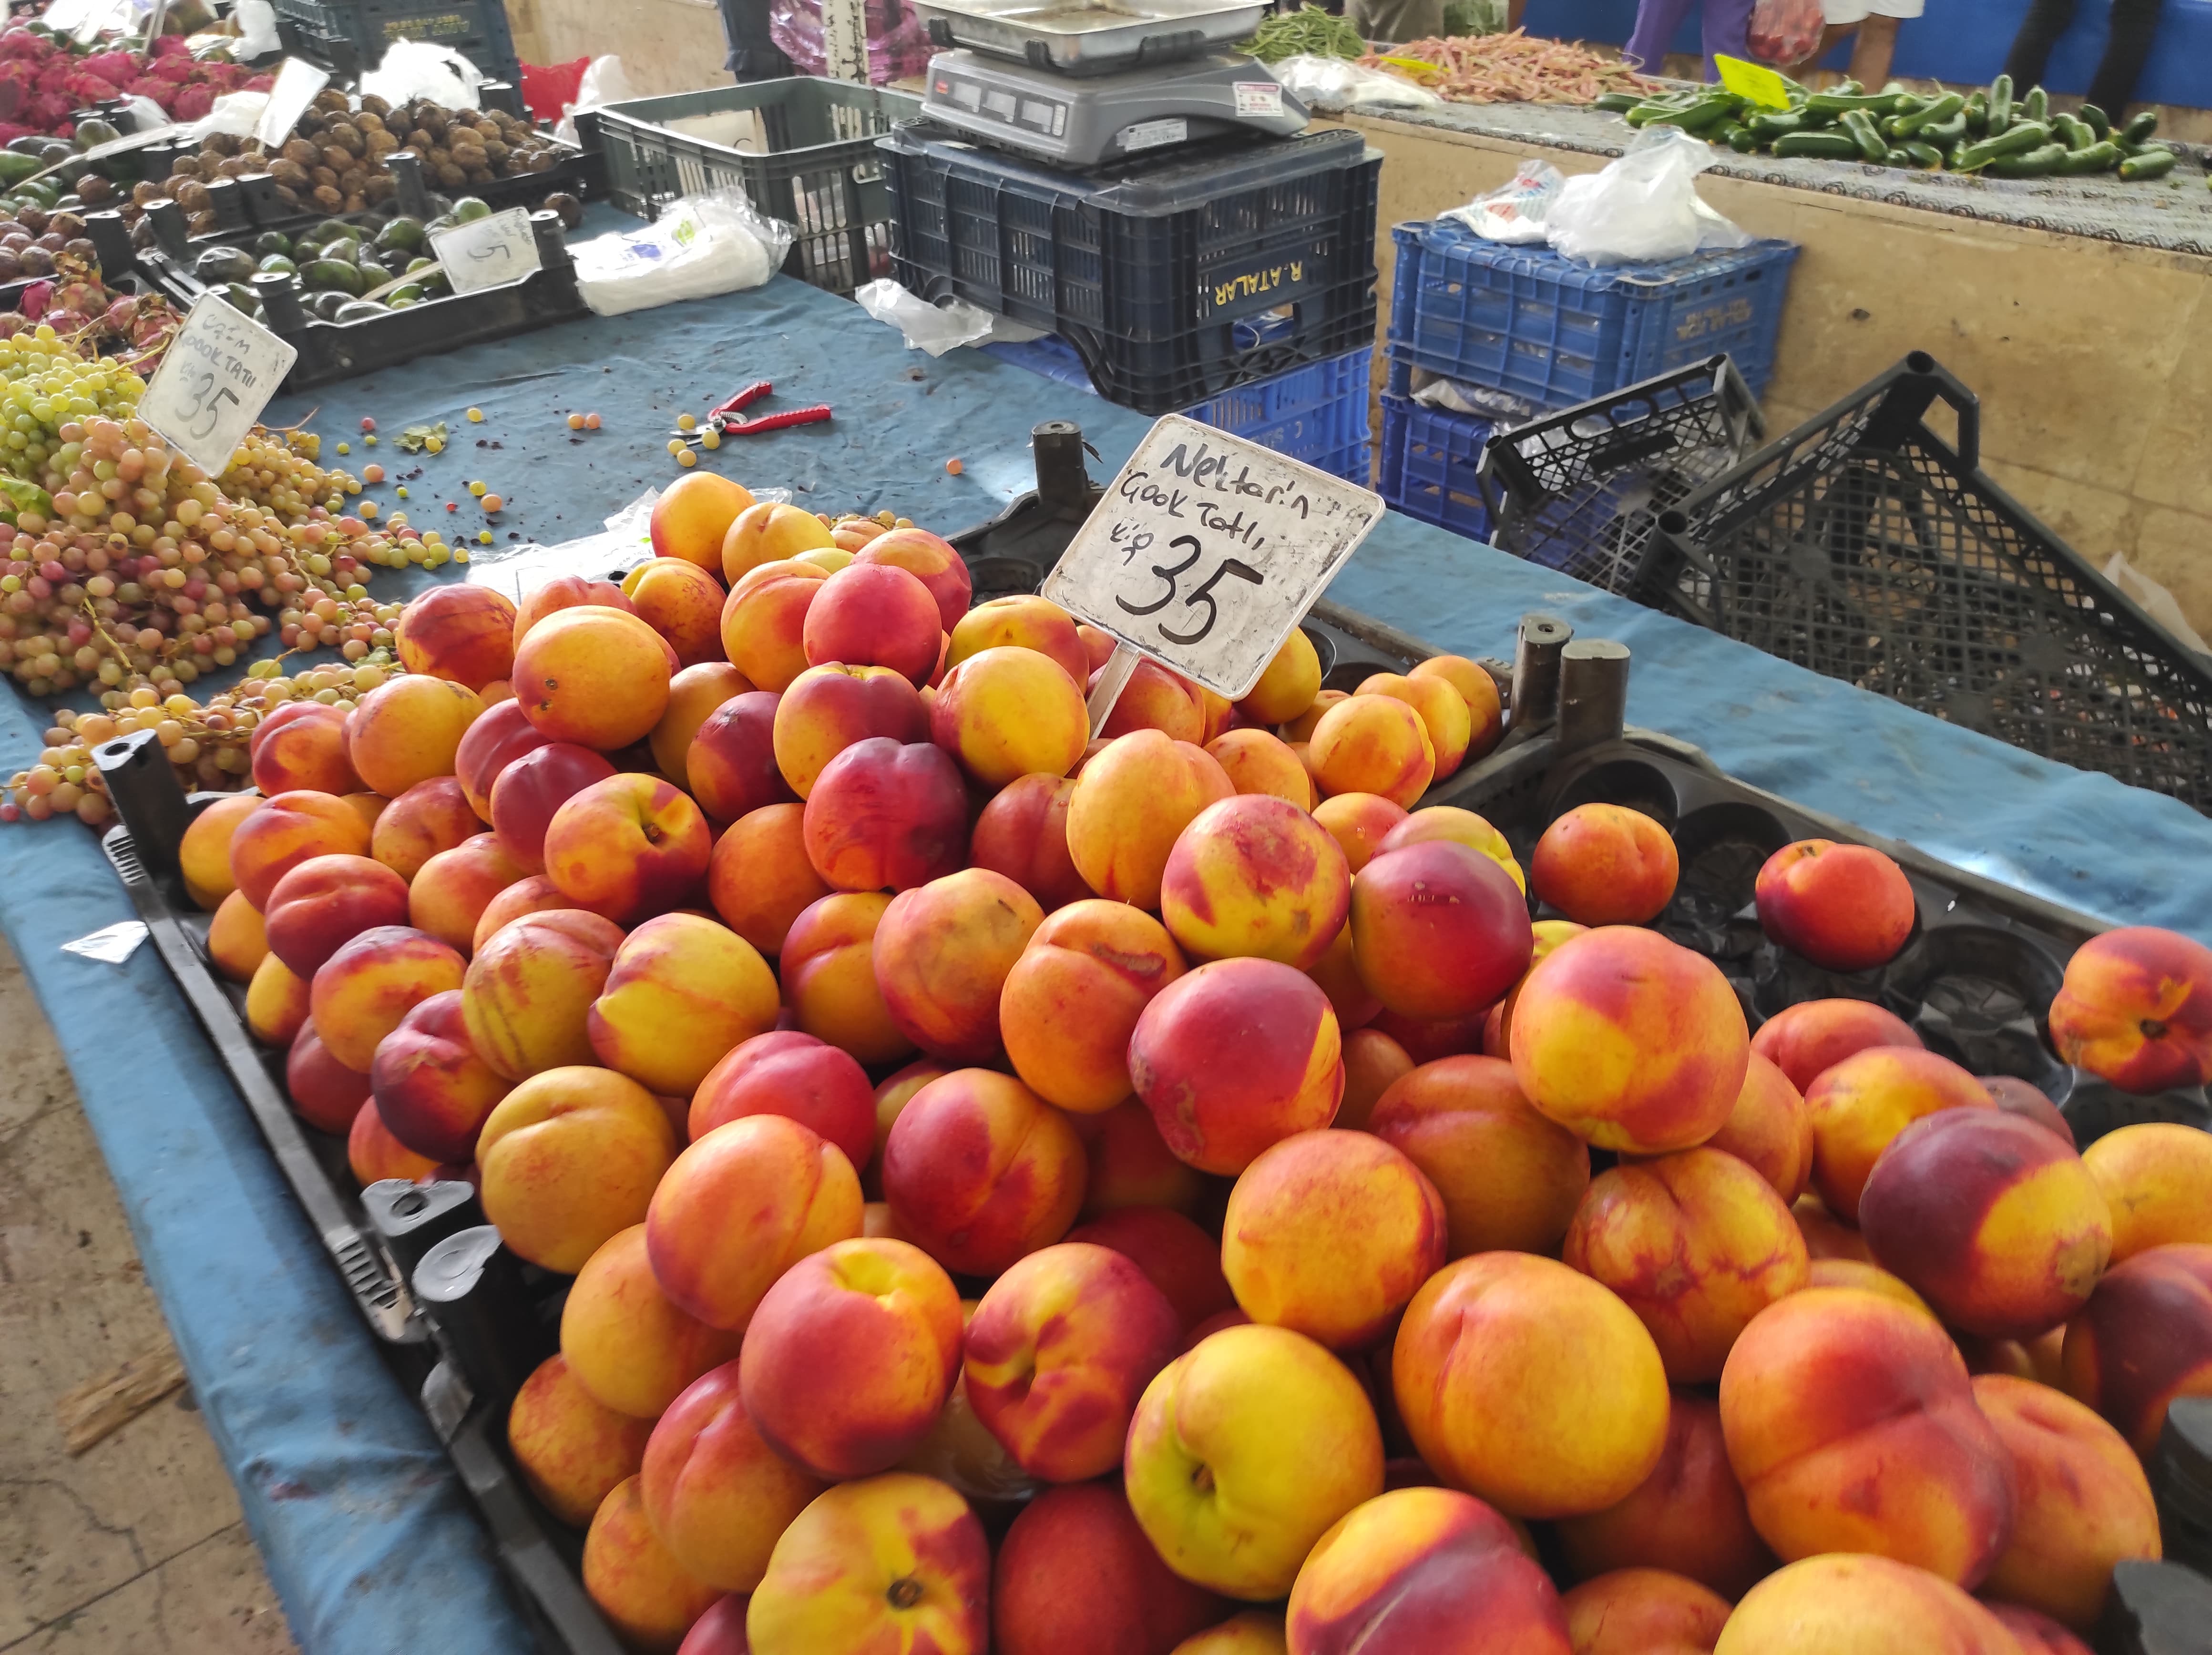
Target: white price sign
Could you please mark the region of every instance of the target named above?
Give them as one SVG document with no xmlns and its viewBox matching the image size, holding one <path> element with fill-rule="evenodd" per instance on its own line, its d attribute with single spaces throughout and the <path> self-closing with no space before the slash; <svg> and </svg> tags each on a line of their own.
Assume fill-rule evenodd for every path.
<svg viewBox="0 0 2212 1655">
<path fill-rule="evenodd" d="M 330 82 L 329 72 L 297 58 L 287 57 L 282 64 L 253 134 L 265 149 L 278 149 L 290 136 L 305 110 Z"/>
<path fill-rule="evenodd" d="M 298 350 L 211 292 L 202 294 L 177 333 L 138 406 L 138 415 L 210 474 L 220 474 L 298 357 Z"/>
<path fill-rule="evenodd" d="M 1158 420 L 1113 482 L 1043 585 L 1042 595 L 1133 649 L 1232 700 L 1249 693 L 1286 637 L 1383 513 L 1382 500 L 1365 489 L 1179 415 Z"/>
<path fill-rule="evenodd" d="M 433 252 L 443 269 L 453 294 L 459 294 L 518 282 L 543 268 L 528 209 L 514 208 L 432 233 Z"/>
</svg>

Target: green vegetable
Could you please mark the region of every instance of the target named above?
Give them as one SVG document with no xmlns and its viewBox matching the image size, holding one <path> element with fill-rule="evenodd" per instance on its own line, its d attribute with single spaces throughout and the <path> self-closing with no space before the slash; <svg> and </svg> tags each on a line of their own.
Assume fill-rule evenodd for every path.
<svg viewBox="0 0 2212 1655">
<path fill-rule="evenodd" d="M 2086 122 L 2071 114 L 2062 112 L 2052 117 L 2050 123 L 2055 135 L 2063 142 L 2070 152 L 2086 149 L 2099 141 L 2098 136 Z"/>
<path fill-rule="evenodd" d="M 1944 161 L 1943 152 L 1933 144 L 1918 140 L 1907 140 L 1893 152 L 1892 163 L 1926 169 L 1940 167 Z"/>
<path fill-rule="evenodd" d="M 2111 135 L 2112 128 L 2109 116 L 2097 105 L 2084 103 L 2077 112 L 2078 118 L 2087 123 L 2100 141 Z"/>
<path fill-rule="evenodd" d="M 1852 160 L 1860 157 L 1859 146 L 1851 137 L 1842 132 L 1801 130 L 1784 134 L 1772 142 L 1772 151 L 1778 157 L 1837 160 Z"/>
<path fill-rule="evenodd" d="M 1840 118 L 1839 125 L 1856 144 L 1861 158 L 1874 164 L 1884 164 L 1887 160 L 1888 146 L 1875 127 L 1869 113 L 1862 110 L 1845 112 Z"/>
<path fill-rule="evenodd" d="M 2155 111 L 2147 110 L 2129 119 L 2120 134 L 2124 142 L 2139 146 L 2148 142 L 2156 130 L 2158 118 Z"/>
<path fill-rule="evenodd" d="M 1785 135 L 1806 129 L 1808 118 L 1804 111 L 1800 108 L 1783 112 L 1763 111 L 1748 117 L 1744 123 L 1747 128 L 1763 142 L 1770 142 Z"/>
<path fill-rule="evenodd" d="M 1355 59 L 1364 55 L 1368 46 L 1358 28 L 1346 19 L 1332 15 L 1316 5 L 1307 4 L 1297 11 L 1275 15 L 1265 19 L 1239 49 L 1269 64 L 1299 54 Z"/>
<path fill-rule="evenodd" d="M 2110 170 L 2122 160 L 2118 146 L 2109 140 L 2104 140 L 2082 149 L 2071 150 L 2052 171 L 2058 176 L 2078 176 L 2099 173 Z"/>
<path fill-rule="evenodd" d="M 1966 112 L 1962 111 L 1942 122 L 1921 129 L 1917 136 L 1939 146 L 1948 146 L 1966 140 L 1970 129 Z"/>
<path fill-rule="evenodd" d="M 1747 127 L 1741 124 L 1730 124 L 1717 135 L 1717 141 L 1723 142 L 1734 152 L 1746 155 L 1755 153 L 1761 146 L 1761 137 Z"/>
<path fill-rule="evenodd" d="M 1985 91 L 1977 90 L 1967 97 L 1964 112 L 1968 130 L 1977 137 L 1985 135 L 1988 130 L 1989 97 Z"/>
<path fill-rule="evenodd" d="M 1623 92 L 1610 92 L 1601 94 L 1595 101 L 1593 106 L 1601 111 L 1624 114 L 1638 106 L 1645 100 L 1640 94 Z"/>
<path fill-rule="evenodd" d="M 2002 156 L 2028 152 L 2046 144 L 2050 139 L 2049 129 L 2041 124 L 2017 123 L 1960 151 L 1954 162 L 1958 170 L 1975 170 Z"/>
<path fill-rule="evenodd" d="M 2022 118 L 2033 122 L 2048 122 L 2048 94 L 2045 88 L 2039 85 L 2030 89 L 2021 101 Z"/>
<path fill-rule="evenodd" d="M 2165 176 L 2172 171 L 2178 161 L 2176 152 L 2165 149 L 2151 149 L 2121 161 L 2118 167 L 2118 175 L 2123 180 L 2137 181 L 2154 179 Z"/>
<path fill-rule="evenodd" d="M 1934 100 L 1920 110 L 1903 114 L 1895 118 L 1901 130 L 1899 136 L 1908 138 L 1914 136 L 1929 128 L 1941 124 L 1965 111 L 1966 100 L 1961 94 L 1951 92 Z"/>
<path fill-rule="evenodd" d="M 2070 153 L 2063 142 L 2047 142 L 2037 148 L 1996 156 L 1987 162 L 1984 170 L 1993 176 L 2014 179 L 2037 178 L 2051 175 Z"/>
<path fill-rule="evenodd" d="M 2013 83 L 2010 76 L 2001 74 L 1992 82 L 1988 94 L 1987 131 L 1991 137 L 2003 133 L 2013 123 Z"/>
<path fill-rule="evenodd" d="M 1899 106 L 1910 94 L 1890 93 L 1869 94 L 1847 94 L 1838 93 L 1813 94 L 1807 100 L 1808 112 L 1839 117 L 1849 112 L 1863 112 L 1880 116 L 1899 113 Z"/>
<path fill-rule="evenodd" d="M 1642 126 L 1675 125 L 1692 134 L 1701 136 L 1731 118 L 1746 101 L 1738 94 L 1723 91 L 1705 96 L 1681 109 L 1669 108 L 1638 122 L 1635 118 L 1641 111 L 1632 111 L 1627 118 L 1631 124 Z"/>
</svg>

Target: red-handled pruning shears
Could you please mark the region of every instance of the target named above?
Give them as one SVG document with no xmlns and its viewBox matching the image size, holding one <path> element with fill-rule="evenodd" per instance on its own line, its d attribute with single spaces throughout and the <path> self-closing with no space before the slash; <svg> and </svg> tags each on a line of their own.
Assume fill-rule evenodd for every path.
<svg viewBox="0 0 2212 1655">
<path fill-rule="evenodd" d="M 753 434 L 831 420 L 833 409 L 825 403 L 770 413 L 748 420 L 743 417 L 743 411 L 773 391 L 772 381 L 760 380 L 744 386 L 725 402 L 708 411 L 700 430 L 672 432 L 674 436 L 696 442 L 703 429 L 709 428 L 724 436 Z"/>
</svg>

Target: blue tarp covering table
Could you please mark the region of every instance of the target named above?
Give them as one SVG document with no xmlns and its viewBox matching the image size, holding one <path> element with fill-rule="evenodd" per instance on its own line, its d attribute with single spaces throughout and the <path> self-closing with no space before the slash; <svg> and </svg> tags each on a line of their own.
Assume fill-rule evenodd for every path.
<svg viewBox="0 0 2212 1655">
<path fill-rule="evenodd" d="M 58 1032 L 154 1285 L 300 1643 L 315 1655 L 388 1655 L 410 1648 L 503 1655 L 529 1642 L 440 1447 L 388 1372 L 152 949 L 116 968 L 59 952 L 61 944 L 131 913 L 88 833 L 51 824 L 0 829 L 0 921 Z M 388 441 L 404 425 L 445 419 L 453 440 L 410 482 L 413 516 L 476 525 L 465 482 L 483 478 L 511 503 L 501 530 L 549 543 L 596 530 L 605 515 L 674 473 L 662 446 L 678 412 L 702 409 L 755 378 L 775 381 L 774 406 L 829 401 L 836 422 L 728 442 L 708 464 L 822 509 L 891 507 L 945 530 L 983 519 L 1030 482 L 1030 427 L 1056 415 L 1080 420 L 1109 470 L 1129 452 L 1147 421 L 971 350 L 932 362 L 850 305 L 782 278 L 755 293 L 578 324 L 434 359 L 273 405 L 268 418 L 354 437 L 353 467 L 379 458 L 398 475 L 416 468 Z M 1631 718 L 1698 743 L 1740 778 L 2110 919 L 2170 924 L 2212 941 L 2212 824 L 2174 802 L 2041 761 L 1393 514 L 1338 579 L 1332 596 L 1449 649 L 1505 655 L 1522 612 L 1545 609 L 1634 648 Z M 27 702 L 0 695 L 0 770 L 32 762 L 45 720 Z M 602 431 L 571 433 L 570 410 L 600 412 Z M 387 436 L 373 452 L 358 441 L 365 415 Z"/>
</svg>

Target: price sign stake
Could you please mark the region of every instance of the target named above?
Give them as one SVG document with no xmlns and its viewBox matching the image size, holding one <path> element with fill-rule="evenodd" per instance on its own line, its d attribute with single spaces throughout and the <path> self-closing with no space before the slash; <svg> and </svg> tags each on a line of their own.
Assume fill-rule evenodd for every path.
<svg viewBox="0 0 2212 1655">
<path fill-rule="evenodd" d="M 1383 513 L 1382 499 L 1364 488 L 1179 415 L 1158 421 L 1076 535 L 1042 588 L 1043 596 L 1115 638 L 1117 645 L 1091 699 L 1092 733 L 1101 726 L 1142 655 L 1233 700 L 1249 693 L 1286 638 Z"/>
<path fill-rule="evenodd" d="M 328 71 L 289 56 L 283 61 L 254 132 L 256 137 L 267 149 L 276 150 L 289 139 L 305 110 L 328 84 L 331 77 Z"/>
<path fill-rule="evenodd" d="M 195 463 L 211 474 L 220 474 L 296 360 L 298 349 L 246 316 L 217 294 L 206 292 L 195 302 L 139 403 L 138 415 Z"/>
<path fill-rule="evenodd" d="M 443 269 L 454 294 L 459 294 L 518 282 L 543 268 L 528 209 L 514 208 L 437 232 L 431 236 L 434 254 Z"/>
</svg>

